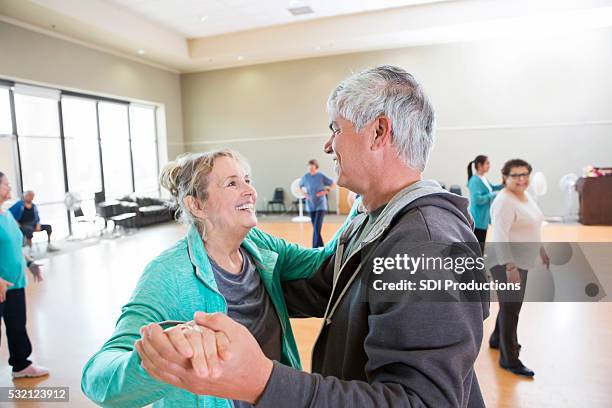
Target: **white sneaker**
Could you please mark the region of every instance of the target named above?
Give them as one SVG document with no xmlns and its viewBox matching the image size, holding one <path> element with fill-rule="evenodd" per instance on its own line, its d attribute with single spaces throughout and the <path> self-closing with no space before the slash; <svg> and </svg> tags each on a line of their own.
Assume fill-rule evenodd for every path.
<svg viewBox="0 0 612 408">
<path fill-rule="evenodd" d="M 31 363 L 28 367 L 20 371 L 15 372 L 11 373 L 13 378 L 24 378 L 41 377 L 49 374 L 49 370 L 46 368 L 41 366 L 37 366 Z"/>
<path fill-rule="evenodd" d="M 56 247 L 51 244 L 48 244 L 47 247 L 47 252 L 55 252 L 60 251 L 60 249 Z"/>
</svg>

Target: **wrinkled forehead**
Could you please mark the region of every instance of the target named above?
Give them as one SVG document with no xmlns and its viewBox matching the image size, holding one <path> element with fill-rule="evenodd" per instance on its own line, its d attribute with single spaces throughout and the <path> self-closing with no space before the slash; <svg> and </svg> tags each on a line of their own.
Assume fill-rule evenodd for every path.
<svg viewBox="0 0 612 408">
<path fill-rule="evenodd" d="M 217 181 L 222 181 L 230 177 L 236 177 L 243 178 L 250 175 L 250 168 L 248 164 L 238 158 L 226 157 L 220 157 L 215 160 L 213 168 L 210 177 Z"/>
</svg>

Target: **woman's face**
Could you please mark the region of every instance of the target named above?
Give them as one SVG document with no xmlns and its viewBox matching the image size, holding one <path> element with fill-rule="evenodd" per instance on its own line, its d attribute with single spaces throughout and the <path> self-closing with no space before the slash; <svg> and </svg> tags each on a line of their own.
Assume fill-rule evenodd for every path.
<svg viewBox="0 0 612 408">
<path fill-rule="evenodd" d="M 509 174 L 505 178 L 505 186 L 513 192 L 518 193 L 522 193 L 528 188 L 530 179 L 530 172 L 528 168 L 523 166 L 517 167 L 511 167 Z"/>
<path fill-rule="evenodd" d="M 4 202 L 10 199 L 11 197 L 11 187 L 8 180 L 8 177 L 4 176 L 0 177 L 0 202 Z"/>
<path fill-rule="evenodd" d="M 477 170 L 484 174 L 485 174 L 489 171 L 490 165 L 490 161 L 487 159 L 484 163 L 477 165 L 478 169 Z"/>
<path fill-rule="evenodd" d="M 217 229 L 228 229 L 238 231 L 249 230 L 257 225 L 257 220 L 255 211 L 257 196 L 256 190 L 252 187 L 249 174 L 242 164 L 237 160 L 226 157 L 220 157 L 215 160 L 212 172 L 209 175 L 208 197 L 203 206 L 204 217 L 208 228 Z"/>
</svg>

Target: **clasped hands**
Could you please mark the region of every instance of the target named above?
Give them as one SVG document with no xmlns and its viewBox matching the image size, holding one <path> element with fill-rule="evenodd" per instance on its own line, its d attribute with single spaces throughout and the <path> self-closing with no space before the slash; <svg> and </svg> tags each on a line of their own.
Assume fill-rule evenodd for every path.
<svg viewBox="0 0 612 408">
<path fill-rule="evenodd" d="M 255 404 L 264 390 L 272 371 L 273 362 L 265 356 L 259 345 L 247 328 L 221 313 L 208 314 L 196 311 L 193 321 L 164 330 L 159 324 L 153 323 L 141 328 L 141 339 L 137 341 L 135 347 L 141 359 L 141 365 L 145 371 L 155 379 L 189 391 L 195 394 L 208 395 L 236 400 L 240 400 Z"/>
</svg>

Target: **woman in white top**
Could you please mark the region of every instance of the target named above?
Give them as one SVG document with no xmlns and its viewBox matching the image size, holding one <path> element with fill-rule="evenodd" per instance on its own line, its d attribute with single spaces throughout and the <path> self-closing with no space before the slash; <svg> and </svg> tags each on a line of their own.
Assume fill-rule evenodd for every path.
<svg viewBox="0 0 612 408">
<path fill-rule="evenodd" d="M 502 169 L 504 188 L 498 194 L 491 207 L 492 239 L 498 264 L 491 269 L 494 279 L 503 282 L 520 283 L 520 293 L 509 293 L 510 291 L 498 291 L 500 309 L 497 317 L 495 329 L 489 340 L 490 347 L 500 349 L 500 366 L 518 375 L 532 377 L 535 373 L 523 365 L 519 358 L 520 346 L 517 337 L 517 324 L 524 296 L 528 270 L 533 268 L 539 256 L 544 264 L 549 267 L 549 259 L 543 247 L 537 243 L 541 242 L 541 227 L 544 217 L 538 205 L 526 191 L 529 185 L 532 166 L 522 159 L 514 159 L 506 162 Z"/>
</svg>

